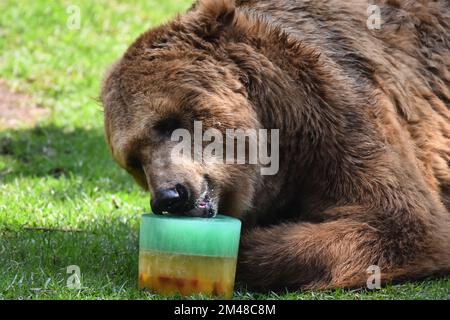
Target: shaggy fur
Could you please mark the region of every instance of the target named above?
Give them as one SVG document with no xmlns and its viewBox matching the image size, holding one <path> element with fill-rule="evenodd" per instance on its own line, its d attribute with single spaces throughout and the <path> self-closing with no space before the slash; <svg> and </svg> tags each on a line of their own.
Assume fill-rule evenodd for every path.
<svg viewBox="0 0 450 320">
<path fill-rule="evenodd" d="M 190 186 L 192 194 L 199 197 L 206 183 L 214 185 L 212 196 L 220 212 L 242 218 L 245 227 L 240 250 L 238 277 L 251 287 L 262 290 L 292 289 L 321 289 L 364 286 L 368 277 L 367 268 L 376 264 L 382 269 L 382 283 L 450 273 L 450 2 L 446 0 L 387 0 L 371 1 L 381 7 L 382 25 L 380 31 L 366 28 L 368 1 L 322 0 L 265 0 L 261 1 L 201 0 L 187 13 L 160 27 L 143 34 L 107 75 L 102 92 L 107 139 L 114 158 L 150 193 L 179 181 Z M 261 176 L 254 166 L 198 164 L 188 160 L 180 166 L 166 160 L 173 145 L 165 138 L 168 122 L 190 128 L 194 119 L 203 121 L 205 128 L 269 128 L 280 129 L 280 172 L 274 176 Z"/>
</svg>

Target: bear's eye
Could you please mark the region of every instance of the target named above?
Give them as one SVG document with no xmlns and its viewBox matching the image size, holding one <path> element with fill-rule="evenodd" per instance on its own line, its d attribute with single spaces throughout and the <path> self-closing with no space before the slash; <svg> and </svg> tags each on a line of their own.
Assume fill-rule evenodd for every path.
<svg viewBox="0 0 450 320">
<path fill-rule="evenodd" d="M 135 156 L 132 156 L 128 158 L 126 163 L 127 167 L 132 169 L 135 170 L 140 170 L 142 169 L 142 165 L 140 160 Z"/>
<path fill-rule="evenodd" d="M 174 131 L 183 127 L 181 121 L 175 118 L 168 118 L 166 119 L 160 120 L 154 127 L 154 129 L 157 133 L 158 135 L 163 137 L 166 138 L 170 138 L 172 135 L 173 131 Z"/>
</svg>

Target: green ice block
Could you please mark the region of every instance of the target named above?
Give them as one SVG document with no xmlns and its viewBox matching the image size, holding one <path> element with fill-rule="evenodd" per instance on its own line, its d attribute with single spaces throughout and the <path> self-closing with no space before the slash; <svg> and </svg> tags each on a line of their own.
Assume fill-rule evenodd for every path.
<svg viewBox="0 0 450 320">
<path fill-rule="evenodd" d="M 150 214 L 145 214 L 142 219 L 140 233 L 140 250 L 151 251 L 155 251 L 178 254 L 198 256 L 217 257 L 229 257 L 236 258 L 238 253 L 241 225 L 240 220 L 226 216 L 220 215 L 214 218 L 199 218 L 167 216 L 161 216 Z"/>
</svg>

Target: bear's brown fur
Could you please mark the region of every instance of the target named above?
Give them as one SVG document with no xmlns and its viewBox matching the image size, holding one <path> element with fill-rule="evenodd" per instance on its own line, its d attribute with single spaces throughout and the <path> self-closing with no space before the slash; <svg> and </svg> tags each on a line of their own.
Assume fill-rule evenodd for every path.
<svg viewBox="0 0 450 320">
<path fill-rule="evenodd" d="M 188 185 L 194 197 L 198 197 L 208 183 L 214 187 L 211 195 L 220 212 L 242 218 L 245 227 L 240 252 L 238 276 L 251 287 L 258 289 L 321 289 L 365 286 L 368 277 L 367 268 L 372 265 L 380 266 L 382 281 L 413 279 L 450 272 L 450 8 L 448 0 L 380 0 L 376 1 L 314 0 L 266 0 L 262 1 L 200 0 L 185 14 L 162 26 L 151 30 L 141 36 L 107 75 L 102 92 L 107 138 L 113 157 L 149 192 L 181 182 Z M 275 128 L 280 129 L 280 172 L 274 176 L 261 176 L 254 166 L 187 163 L 178 165 L 165 161 L 173 145 L 166 140 L 161 126 L 168 118 L 189 129 L 193 120 L 202 120 L 204 128 Z M 368 5 L 376 3 L 381 9 L 382 26 L 380 30 L 369 30 L 366 25 Z"/>
</svg>

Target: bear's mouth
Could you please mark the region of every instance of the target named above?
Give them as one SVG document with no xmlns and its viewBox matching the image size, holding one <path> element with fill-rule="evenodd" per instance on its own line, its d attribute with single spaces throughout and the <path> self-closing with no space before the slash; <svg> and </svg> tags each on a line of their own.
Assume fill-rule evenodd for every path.
<svg viewBox="0 0 450 320">
<path fill-rule="evenodd" d="M 193 208 L 187 212 L 186 213 L 187 216 L 196 217 L 208 218 L 212 218 L 216 216 L 217 214 L 217 210 L 215 205 L 211 198 L 209 193 L 205 191 L 202 195 L 195 203 Z"/>
<path fill-rule="evenodd" d="M 192 209 L 188 210 L 185 214 L 192 217 L 213 218 L 217 215 L 218 209 L 218 204 L 217 206 L 218 201 L 215 201 L 214 193 L 214 189 L 212 181 L 208 175 L 205 175 L 203 181 L 202 191 L 200 195 L 194 203 Z"/>
</svg>

